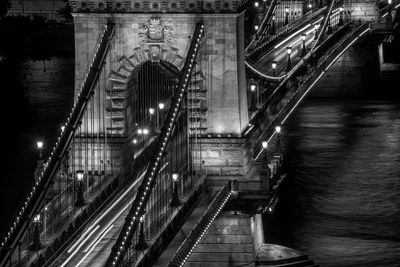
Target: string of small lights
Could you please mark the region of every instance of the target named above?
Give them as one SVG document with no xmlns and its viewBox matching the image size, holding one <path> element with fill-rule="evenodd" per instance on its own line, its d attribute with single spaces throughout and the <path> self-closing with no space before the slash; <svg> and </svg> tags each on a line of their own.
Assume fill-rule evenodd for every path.
<svg viewBox="0 0 400 267">
<path fill-rule="evenodd" d="M 167 267 L 183 267 L 186 262 L 198 244 L 213 222 L 229 200 L 233 192 L 233 187 L 232 185 L 233 181 L 228 181 L 221 189 L 214 198 L 203 215 L 190 232 L 185 239 L 172 258 Z"/>
<path fill-rule="evenodd" d="M 19 210 L 15 219 L 10 229 L 4 238 L 1 243 L 2 248 L 13 248 L 16 244 L 24 235 L 25 230 L 28 227 L 30 218 L 34 218 L 40 209 L 46 193 L 50 186 L 52 179 L 55 175 L 61 163 L 61 160 L 65 154 L 81 121 L 93 92 L 96 83 L 106 55 L 108 53 L 110 41 L 114 34 L 114 24 L 108 22 L 101 36 L 92 61 L 88 72 L 79 91 L 79 95 L 75 100 L 72 108 L 65 122 L 61 127 L 61 130 L 54 146 L 51 150 L 50 154 L 46 161 L 43 165 L 43 169 L 34 184 L 26 199 Z M 2 249 L 1 254 L 2 261 L 0 265 L 7 260 L 9 249 Z"/>
<path fill-rule="evenodd" d="M 183 97 L 190 81 L 190 77 L 194 66 L 194 62 L 199 48 L 200 42 L 203 36 L 204 27 L 204 23 L 197 23 L 195 29 L 190 46 L 178 85 L 177 85 L 174 97 L 170 109 L 166 118 L 160 134 L 158 138 L 154 156 L 151 161 L 134 200 L 129 213 L 127 216 L 123 227 L 107 261 L 106 266 L 117 266 L 121 264 L 124 258 L 125 253 L 130 246 L 138 225 L 140 217 L 144 214 L 144 210 L 156 181 L 157 174 L 160 168 L 161 162 L 164 155 L 179 113 Z"/>
</svg>

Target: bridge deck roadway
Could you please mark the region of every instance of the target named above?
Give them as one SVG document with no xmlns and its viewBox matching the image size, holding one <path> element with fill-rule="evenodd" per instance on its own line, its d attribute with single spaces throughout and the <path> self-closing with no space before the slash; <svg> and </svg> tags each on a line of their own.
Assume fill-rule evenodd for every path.
<svg viewBox="0 0 400 267">
<path fill-rule="evenodd" d="M 106 262 L 112 247 L 115 242 L 124 223 L 127 214 L 133 201 L 136 190 L 139 185 L 140 178 L 128 187 L 129 188 L 119 194 L 114 202 L 108 205 L 104 212 L 100 213 L 92 223 L 86 227 L 81 236 L 62 254 L 58 258 L 51 266 L 58 266 L 62 267 L 67 266 L 75 267 L 82 266 L 103 266 Z"/>
<path fill-rule="evenodd" d="M 288 59 L 287 51 L 287 47 L 292 47 L 291 59 L 292 67 L 300 61 L 302 53 L 303 46 L 301 38 L 302 34 L 306 34 L 306 38 L 305 42 L 306 46 L 306 49 L 309 49 L 314 40 L 315 32 L 312 25 L 308 23 L 308 26 L 304 27 L 275 45 L 273 49 L 257 61 L 253 66 L 255 68 L 260 72 L 269 76 L 273 76 L 272 63 L 275 60 L 277 64 L 276 69 L 275 76 L 283 76 L 286 72 L 287 63 Z"/>
</svg>

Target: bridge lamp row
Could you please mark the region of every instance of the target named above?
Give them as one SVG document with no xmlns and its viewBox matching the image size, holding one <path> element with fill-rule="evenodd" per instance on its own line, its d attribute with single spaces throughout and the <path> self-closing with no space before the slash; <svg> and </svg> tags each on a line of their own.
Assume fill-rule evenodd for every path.
<svg viewBox="0 0 400 267">
<path fill-rule="evenodd" d="M 167 133 L 166 132 L 165 143 L 164 141 L 159 154 L 160 157 L 157 157 L 157 159 L 155 163 L 149 178 L 147 184 L 150 185 L 152 179 L 153 179 L 155 172 L 157 166 L 163 151 L 164 151 L 166 145 L 167 137 L 170 135 L 171 127 L 169 127 Z M 144 198 L 148 191 L 149 187 L 146 187 L 146 190 L 143 195 L 135 213 L 137 215 L 143 203 Z M 184 91 L 190 71 L 191 66 L 191 64 L 190 67 L 186 76 L 185 80 L 181 89 L 182 93 Z M 121 246 L 114 259 L 116 260 L 111 264 L 115 265 L 121 250 L 124 248 Z M 172 124 L 176 116 L 177 111 L 176 107 L 175 110 L 171 119 L 171 124 Z M 197 41 L 199 41 L 203 31 L 204 25 L 201 25 L 200 33 L 198 38 Z M 125 241 L 130 231 L 130 226 L 128 227 L 129 231 L 127 231 L 124 237 Z M 181 93 L 179 99 L 178 100 L 177 107 L 179 107 L 179 103 L 183 94 Z M 137 218 L 134 216 L 131 221 L 130 224 L 132 225 L 134 220 Z M 195 53 L 194 53 L 191 59 L 191 63 L 195 60 L 194 59 Z M 160 105 L 159 104 L 160 109 L 164 109 L 164 104 Z M 194 52 L 198 49 L 196 45 Z M 145 134 L 144 130 L 142 130 L 143 134 Z"/>
<path fill-rule="evenodd" d="M 49 157 L 44 165 L 43 164 L 44 168 L 35 184 L 32 189 L 24 204 L 24 205 L 19 213 L 19 216 L 17 216 L 16 220 L 7 235 L 2 243 L 2 246 L 4 246 L 4 242 L 6 242 L 12 233 L 18 222 L 19 222 L 20 218 L 27 207 L 36 190 L 39 183 L 42 179 L 45 171 L 46 171 L 48 167 L 52 157 L 58 146 L 64 131 L 65 127 L 65 126 L 61 126 L 61 136 L 59 136 L 57 140 L 55 145 L 52 150 Z M 76 100 L 67 120 L 66 126 L 70 120 L 70 116 L 71 117 L 76 107 L 78 100 L 80 96 L 76 99 Z M 43 148 L 43 142 L 38 140 L 37 144 L 37 148 L 40 150 L 44 149 Z M 81 87 L 80 92 L 81 94 L 83 87 L 84 83 Z M 84 81 L 85 83 L 88 76 L 88 73 Z M 104 31 L 101 37 L 101 38 L 101 40 L 104 36 Z M 93 62 L 92 61 L 91 67 L 93 66 Z M 96 53 L 96 55 L 98 51 L 98 47 Z M 108 28 L 106 25 L 106 29 Z"/>
</svg>

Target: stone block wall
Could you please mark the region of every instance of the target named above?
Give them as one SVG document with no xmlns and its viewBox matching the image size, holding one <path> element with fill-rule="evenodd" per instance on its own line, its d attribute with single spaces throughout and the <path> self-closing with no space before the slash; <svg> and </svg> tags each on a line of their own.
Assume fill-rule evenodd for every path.
<svg viewBox="0 0 400 267">
<path fill-rule="evenodd" d="M 377 17 L 376 9 L 375 5 L 376 1 L 374 0 L 353 0 L 349 1 L 343 1 L 344 3 L 344 8 L 347 10 L 352 10 L 352 17 L 356 19 L 360 18 L 367 21 L 374 21 Z"/>
<path fill-rule="evenodd" d="M 203 14 L 199 15 L 189 14 L 162 14 L 140 13 L 135 14 L 119 13 L 111 14 L 101 13 L 74 13 L 76 62 L 75 75 L 75 86 L 77 95 L 87 73 L 97 45 L 108 19 L 113 20 L 116 24 L 115 36 L 101 78 L 100 84 L 101 90 L 106 90 L 106 106 L 109 123 L 109 127 L 113 133 L 124 135 L 129 134 L 126 121 L 127 109 L 132 108 L 127 106 L 126 97 L 130 95 L 129 87 L 127 83 L 133 72 L 153 56 L 150 44 L 143 39 L 143 30 L 151 24 L 151 19 L 157 18 L 161 27 L 169 27 L 170 32 L 166 32 L 163 41 L 157 44 L 159 48 L 158 55 L 159 59 L 167 61 L 180 69 L 182 68 L 190 43 L 196 22 L 203 19 L 205 26 L 205 38 L 201 45 L 198 57 L 198 68 L 204 76 L 204 88 L 207 92 L 207 118 L 203 126 L 210 133 L 239 134 L 247 124 L 247 102 L 243 96 L 246 92 L 245 83 L 244 64 L 238 60 L 243 54 L 243 37 L 238 34 L 238 29 L 242 29 L 243 20 L 239 14 Z"/>
<path fill-rule="evenodd" d="M 244 144 L 245 140 L 240 138 L 201 138 L 193 148 L 193 158 L 200 159 L 200 165 L 194 166 L 196 170 L 203 174 L 220 176 L 235 175 L 243 175 L 244 171 L 243 169 L 244 163 Z"/>
</svg>

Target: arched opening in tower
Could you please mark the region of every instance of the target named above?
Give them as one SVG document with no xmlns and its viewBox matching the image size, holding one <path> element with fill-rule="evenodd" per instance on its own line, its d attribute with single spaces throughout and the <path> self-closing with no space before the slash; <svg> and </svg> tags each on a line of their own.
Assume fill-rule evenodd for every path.
<svg viewBox="0 0 400 267">
<path fill-rule="evenodd" d="M 128 135 L 135 134 L 134 132 L 142 127 L 143 128 L 148 127 L 154 130 L 161 126 L 164 113 L 168 111 L 170 103 L 170 98 L 173 94 L 174 90 L 179 78 L 179 70 L 174 66 L 166 61 L 154 62 L 147 61 L 133 73 L 128 83 L 127 112 Z"/>
</svg>

